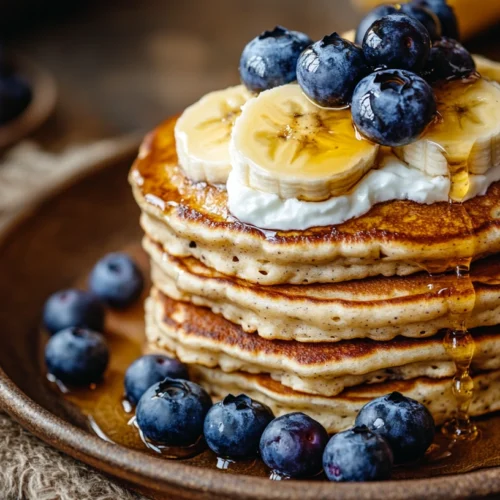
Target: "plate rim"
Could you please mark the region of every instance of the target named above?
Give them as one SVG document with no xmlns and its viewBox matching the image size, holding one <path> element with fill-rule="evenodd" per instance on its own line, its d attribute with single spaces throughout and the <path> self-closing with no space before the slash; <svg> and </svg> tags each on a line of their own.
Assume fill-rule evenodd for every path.
<svg viewBox="0 0 500 500">
<path fill-rule="evenodd" d="M 283 500 L 293 498 L 316 500 L 334 495 L 338 500 L 361 500 L 376 499 L 383 495 L 386 500 L 395 500 L 427 497 L 432 490 L 432 498 L 446 500 L 495 494 L 500 492 L 500 467 L 493 467 L 465 473 L 420 479 L 392 480 L 381 482 L 357 483 L 335 483 L 307 480 L 279 482 L 279 488 L 273 488 L 269 479 L 238 474 L 229 474 L 210 469 L 201 468 L 178 461 L 167 461 L 121 445 L 107 442 L 55 415 L 26 395 L 3 370 L 0 365 L 0 407 L 24 428 L 51 446 L 68 455 L 112 476 L 158 492 L 172 491 L 172 487 L 195 494 L 201 492 L 221 498 L 236 498 Z M 63 191 L 106 168 L 116 165 L 116 161 L 109 161 L 72 177 L 61 185 L 40 197 L 36 202 L 20 212 L 2 229 L 0 236 L 0 249 L 26 220 L 35 216 L 41 205 L 56 197 Z"/>
</svg>

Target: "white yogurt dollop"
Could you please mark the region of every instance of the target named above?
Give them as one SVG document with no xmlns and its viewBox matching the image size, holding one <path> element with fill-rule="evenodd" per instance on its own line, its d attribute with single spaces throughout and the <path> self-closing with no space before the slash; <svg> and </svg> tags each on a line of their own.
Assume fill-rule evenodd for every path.
<svg viewBox="0 0 500 500">
<path fill-rule="evenodd" d="M 370 171 L 354 188 L 349 194 L 318 202 L 312 202 L 295 199 L 282 199 L 277 195 L 250 188 L 240 181 L 235 170 L 230 173 L 227 183 L 228 203 L 230 212 L 241 221 L 263 229 L 282 230 L 304 230 L 311 227 L 336 225 L 367 213 L 375 204 L 393 200 L 409 200 L 424 204 L 448 201 L 451 183 L 449 178 L 444 176 L 430 176 L 419 170 L 411 167 L 392 155 L 382 159 L 380 168 Z M 472 175 L 466 200 L 485 193 L 492 183 L 500 180 L 500 166 L 490 169 L 485 175 Z"/>
</svg>

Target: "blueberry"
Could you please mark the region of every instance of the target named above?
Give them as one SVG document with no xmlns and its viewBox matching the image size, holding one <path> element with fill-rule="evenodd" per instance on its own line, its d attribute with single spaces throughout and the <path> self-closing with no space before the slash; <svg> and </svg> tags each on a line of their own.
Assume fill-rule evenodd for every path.
<svg viewBox="0 0 500 500">
<path fill-rule="evenodd" d="M 441 32 L 442 30 L 441 23 L 437 15 L 430 9 L 422 5 L 418 5 L 414 3 L 409 3 L 400 5 L 400 12 L 421 22 L 427 30 L 430 36 L 431 40 L 435 40 L 441 37 Z"/>
<path fill-rule="evenodd" d="M 137 265 L 127 254 L 121 253 L 110 253 L 97 262 L 90 274 L 89 283 L 90 290 L 105 303 L 114 308 L 121 309 L 126 308 L 139 298 L 144 287 L 144 280 L 141 272 Z"/>
<path fill-rule="evenodd" d="M 71 327 L 57 333 L 50 338 L 45 349 L 45 360 L 48 372 L 64 383 L 77 386 L 86 385 L 100 381 L 107 367 L 109 359 L 109 351 L 103 335 L 87 329 L 76 327 Z"/>
<path fill-rule="evenodd" d="M 365 425 L 374 432 L 379 434 L 387 440 L 393 451 L 395 463 L 408 463 L 422 458 L 426 451 L 432 443 L 435 435 L 435 425 L 432 415 L 424 405 L 397 392 L 386 395 L 373 400 L 362 408 L 356 419 L 356 426 Z"/>
<path fill-rule="evenodd" d="M 136 417 L 138 425 L 145 437 L 155 442 L 169 446 L 187 446 L 195 443 L 202 434 L 205 416 L 212 405 L 210 397 L 205 390 L 195 383 L 186 380 L 166 378 L 150 387 L 141 398 L 136 409 Z"/>
<path fill-rule="evenodd" d="M 265 428 L 274 418 L 272 411 L 265 405 L 242 394 L 238 396 L 228 395 L 221 401 L 212 406 L 207 415 L 204 424 L 204 435 L 209 448 L 217 454 L 223 457 L 242 458 L 256 455 L 259 447 L 259 441 Z"/>
<path fill-rule="evenodd" d="M 434 118 L 436 111 L 436 103 L 433 91 L 429 84 L 420 77 L 410 72 L 402 70 L 385 70 L 371 74 L 360 82 L 354 92 L 352 104 L 352 115 L 355 126 L 364 136 L 376 143 L 387 146 L 395 147 L 407 144 L 417 139 Z"/>
<path fill-rule="evenodd" d="M 429 34 L 425 27 L 417 20 L 406 15 L 398 13 L 386 16 L 373 23 L 366 33 L 363 42 L 363 49 L 367 62 L 374 68 L 389 68 L 404 69 L 418 73 L 424 66 L 430 53 L 431 43 Z"/>
<path fill-rule="evenodd" d="M 362 20 L 358 26 L 357 31 L 356 29 L 355 43 L 360 46 L 362 45 L 365 34 L 374 22 L 386 16 L 391 14 L 395 14 L 399 12 L 399 8 L 393 5 L 379 5 L 371 10 Z"/>
<path fill-rule="evenodd" d="M 12 120 L 21 114 L 25 110 L 32 100 L 32 92 L 27 82 L 20 77 L 12 74 L 2 74 L 0 77 L 0 126 Z"/>
<path fill-rule="evenodd" d="M 124 382 L 126 396 L 129 402 L 135 406 L 147 389 L 153 385 L 167 378 L 188 380 L 189 378 L 187 367 L 177 359 L 161 355 L 152 355 L 145 355 L 135 360 L 127 369 Z"/>
<path fill-rule="evenodd" d="M 328 440 L 328 434 L 321 424 L 303 413 L 291 413 L 275 419 L 266 427 L 260 441 L 260 453 L 263 460 L 268 467 L 277 472 L 292 477 L 312 476 L 320 471 L 322 466 L 322 455 Z"/>
<path fill-rule="evenodd" d="M 46 329 L 52 334 L 69 327 L 84 327 L 99 331 L 103 331 L 105 312 L 103 306 L 95 296 L 87 292 L 75 289 L 68 289 L 53 294 L 45 303 L 43 314 L 43 322 Z"/>
<path fill-rule="evenodd" d="M 457 18 L 452 7 L 447 4 L 446 0 L 414 0 L 410 3 L 420 6 L 422 6 L 434 12 L 439 19 L 441 24 L 441 35 L 458 40 L 459 40 L 459 32 Z"/>
<path fill-rule="evenodd" d="M 453 39 L 444 37 L 434 43 L 428 60 L 423 72 L 425 79 L 432 83 L 442 80 L 449 80 L 456 79 L 468 76 L 476 70 L 476 65 L 471 55 L 460 43 Z"/>
<path fill-rule="evenodd" d="M 309 47 L 300 55 L 297 66 L 297 79 L 304 93 L 312 100 L 321 106 L 333 108 L 344 107 L 350 103 L 354 89 L 358 82 L 370 72 L 361 49 L 352 43 L 340 37 L 337 33 L 333 33 Z"/>
<path fill-rule="evenodd" d="M 278 25 L 274 30 L 264 32 L 246 45 L 241 56 L 239 68 L 241 79 L 248 89 L 257 92 L 269 89 L 295 81 L 297 61 L 301 52 L 313 42 L 307 35 L 296 31 L 290 31 Z"/>
<path fill-rule="evenodd" d="M 388 479 L 391 475 L 393 462 L 393 454 L 387 441 L 381 436 L 369 430 L 366 426 L 351 429 L 337 434 L 330 439 L 323 454 L 323 468 L 329 480 L 338 482 L 353 481 L 375 481 Z"/>
</svg>

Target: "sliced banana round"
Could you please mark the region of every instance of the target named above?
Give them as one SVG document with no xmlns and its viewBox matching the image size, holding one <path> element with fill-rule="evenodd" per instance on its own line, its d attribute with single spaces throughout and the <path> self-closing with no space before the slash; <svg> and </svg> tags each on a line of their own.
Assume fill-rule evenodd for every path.
<svg viewBox="0 0 500 500">
<path fill-rule="evenodd" d="M 395 149 L 396 153 L 411 166 L 418 168 L 432 176 L 441 175 L 448 175 L 452 182 L 450 198 L 455 201 L 462 201 L 468 193 L 470 185 L 470 174 L 483 174 L 491 168 L 500 165 L 500 87 L 497 83 L 481 78 L 474 78 L 465 82 L 460 80 L 447 83 L 435 88 L 438 112 L 438 118 L 428 129 L 421 139 L 403 147 Z"/>
<path fill-rule="evenodd" d="M 472 55 L 476 65 L 477 71 L 484 77 L 497 82 L 500 82 L 500 63 L 489 59 L 480 55 Z"/>
<path fill-rule="evenodd" d="M 297 84 L 287 84 L 261 93 L 258 97 L 247 102 L 233 129 L 230 150 L 234 174 L 240 183 L 255 189 L 276 194 L 283 198 L 296 198 L 309 201 L 318 201 L 344 194 L 351 189 L 374 164 L 379 146 L 357 136 L 353 126 L 349 109 L 331 110 L 320 108 L 307 99 Z"/>
<path fill-rule="evenodd" d="M 188 177 L 195 182 L 205 181 L 211 184 L 225 183 L 231 169 L 229 150 L 229 142 L 234 122 L 241 112 L 242 107 L 253 95 L 242 85 L 233 87 L 209 93 L 194 104 L 186 109 L 176 123 L 175 134 L 177 153 L 180 165 Z"/>
</svg>

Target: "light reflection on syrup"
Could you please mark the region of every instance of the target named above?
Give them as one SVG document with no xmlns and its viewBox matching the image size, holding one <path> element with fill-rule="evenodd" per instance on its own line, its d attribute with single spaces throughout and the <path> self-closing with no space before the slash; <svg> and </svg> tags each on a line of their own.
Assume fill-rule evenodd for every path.
<svg viewBox="0 0 500 500">
<path fill-rule="evenodd" d="M 230 466 L 230 465 L 235 463 L 235 461 L 227 458 L 217 457 L 217 463 L 216 465 L 217 469 L 222 470 L 228 470 Z"/>
<path fill-rule="evenodd" d="M 122 407 L 125 413 L 129 414 L 133 412 L 134 410 L 134 408 L 132 404 L 125 398 L 123 398 L 122 403 Z"/>
<path fill-rule="evenodd" d="M 257 458 L 243 459 L 230 459 L 226 457 L 221 457 L 217 456 L 216 458 L 215 467 L 222 471 L 238 473 L 247 473 L 258 468 L 265 468 L 264 464 Z"/>
<path fill-rule="evenodd" d="M 270 474 L 269 479 L 275 481 L 289 480 L 292 479 L 288 476 L 280 473 L 280 472 L 272 470 Z"/>
<path fill-rule="evenodd" d="M 46 377 L 49 382 L 54 383 L 63 394 L 68 394 L 70 391 L 68 387 L 61 381 L 58 379 L 52 374 L 48 373 Z"/>
</svg>

